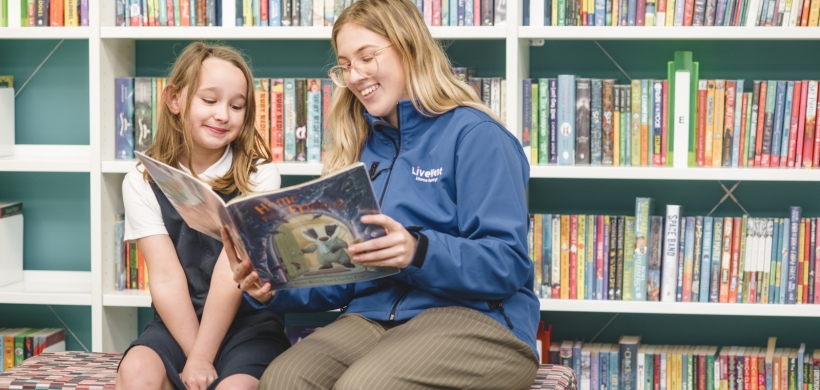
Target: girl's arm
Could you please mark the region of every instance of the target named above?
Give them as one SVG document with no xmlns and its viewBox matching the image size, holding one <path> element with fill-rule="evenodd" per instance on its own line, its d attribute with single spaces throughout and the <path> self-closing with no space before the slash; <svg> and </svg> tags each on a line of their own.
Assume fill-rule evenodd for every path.
<svg viewBox="0 0 820 390">
<path fill-rule="evenodd" d="M 153 235 L 138 239 L 138 244 L 147 264 L 151 285 L 150 292 L 154 306 L 171 334 L 182 349 L 187 357 L 192 350 L 200 327 L 189 295 L 186 276 L 177 256 L 174 246 L 168 235 Z"/>
<path fill-rule="evenodd" d="M 190 389 L 205 388 L 217 378 L 213 365 L 216 354 L 238 310 L 242 297 L 240 289 L 236 288 L 232 280 L 232 273 L 224 249 L 218 259 L 214 268 L 209 291 L 200 325 L 193 348 L 190 353 L 182 374 L 183 381 Z"/>
</svg>

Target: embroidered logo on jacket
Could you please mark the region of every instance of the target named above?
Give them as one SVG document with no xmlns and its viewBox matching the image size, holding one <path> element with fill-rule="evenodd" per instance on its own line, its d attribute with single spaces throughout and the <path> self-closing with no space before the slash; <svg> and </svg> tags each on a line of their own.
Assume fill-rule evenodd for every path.
<svg viewBox="0 0 820 390">
<path fill-rule="evenodd" d="M 424 170 L 419 166 L 415 167 L 411 167 L 412 173 L 417 181 L 425 182 L 430 183 L 438 181 L 438 177 L 443 174 L 443 167 L 435 169 L 428 170 Z"/>
</svg>

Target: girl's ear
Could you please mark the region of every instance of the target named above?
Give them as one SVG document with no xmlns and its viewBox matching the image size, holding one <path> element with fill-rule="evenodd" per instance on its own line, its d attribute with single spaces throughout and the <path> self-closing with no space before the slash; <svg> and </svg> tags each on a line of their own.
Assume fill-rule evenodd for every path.
<svg viewBox="0 0 820 390">
<path fill-rule="evenodd" d="M 172 114 L 179 115 L 181 111 L 179 100 L 180 95 L 181 91 L 177 90 L 174 84 L 170 84 L 165 87 L 164 94 L 165 99 L 164 100 Z"/>
</svg>

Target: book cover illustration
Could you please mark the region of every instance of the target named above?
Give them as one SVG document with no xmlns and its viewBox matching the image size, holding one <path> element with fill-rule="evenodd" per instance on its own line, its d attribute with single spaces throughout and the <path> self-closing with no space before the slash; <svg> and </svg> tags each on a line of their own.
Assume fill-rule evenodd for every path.
<svg viewBox="0 0 820 390">
<path fill-rule="evenodd" d="M 350 244 L 383 236 L 385 232 L 381 226 L 360 223 L 361 215 L 379 214 L 379 207 L 363 163 L 354 164 L 333 174 L 298 185 L 274 191 L 250 194 L 233 199 L 226 204 L 208 185 L 183 172 L 156 161 L 140 153 L 136 154 L 154 180 L 190 227 L 221 241 L 220 228 L 227 226 L 241 258 L 250 258 L 263 284 L 269 282 L 274 290 L 340 284 L 369 280 L 398 273 L 398 269 L 393 267 L 368 267 L 352 262 L 346 248 Z"/>
</svg>

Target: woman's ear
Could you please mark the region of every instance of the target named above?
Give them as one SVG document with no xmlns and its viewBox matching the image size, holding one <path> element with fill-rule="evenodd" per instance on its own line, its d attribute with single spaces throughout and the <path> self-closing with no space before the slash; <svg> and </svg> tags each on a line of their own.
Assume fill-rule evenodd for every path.
<svg viewBox="0 0 820 390">
<path fill-rule="evenodd" d="M 179 100 L 181 91 L 177 90 L 177 88 L 172 84 L 168 84 L 165 88 L 163 94 L 165 103 L 168 107 L 172 114 L 179 115 L 181 111 L 181 108 Z"/>
</svg>

